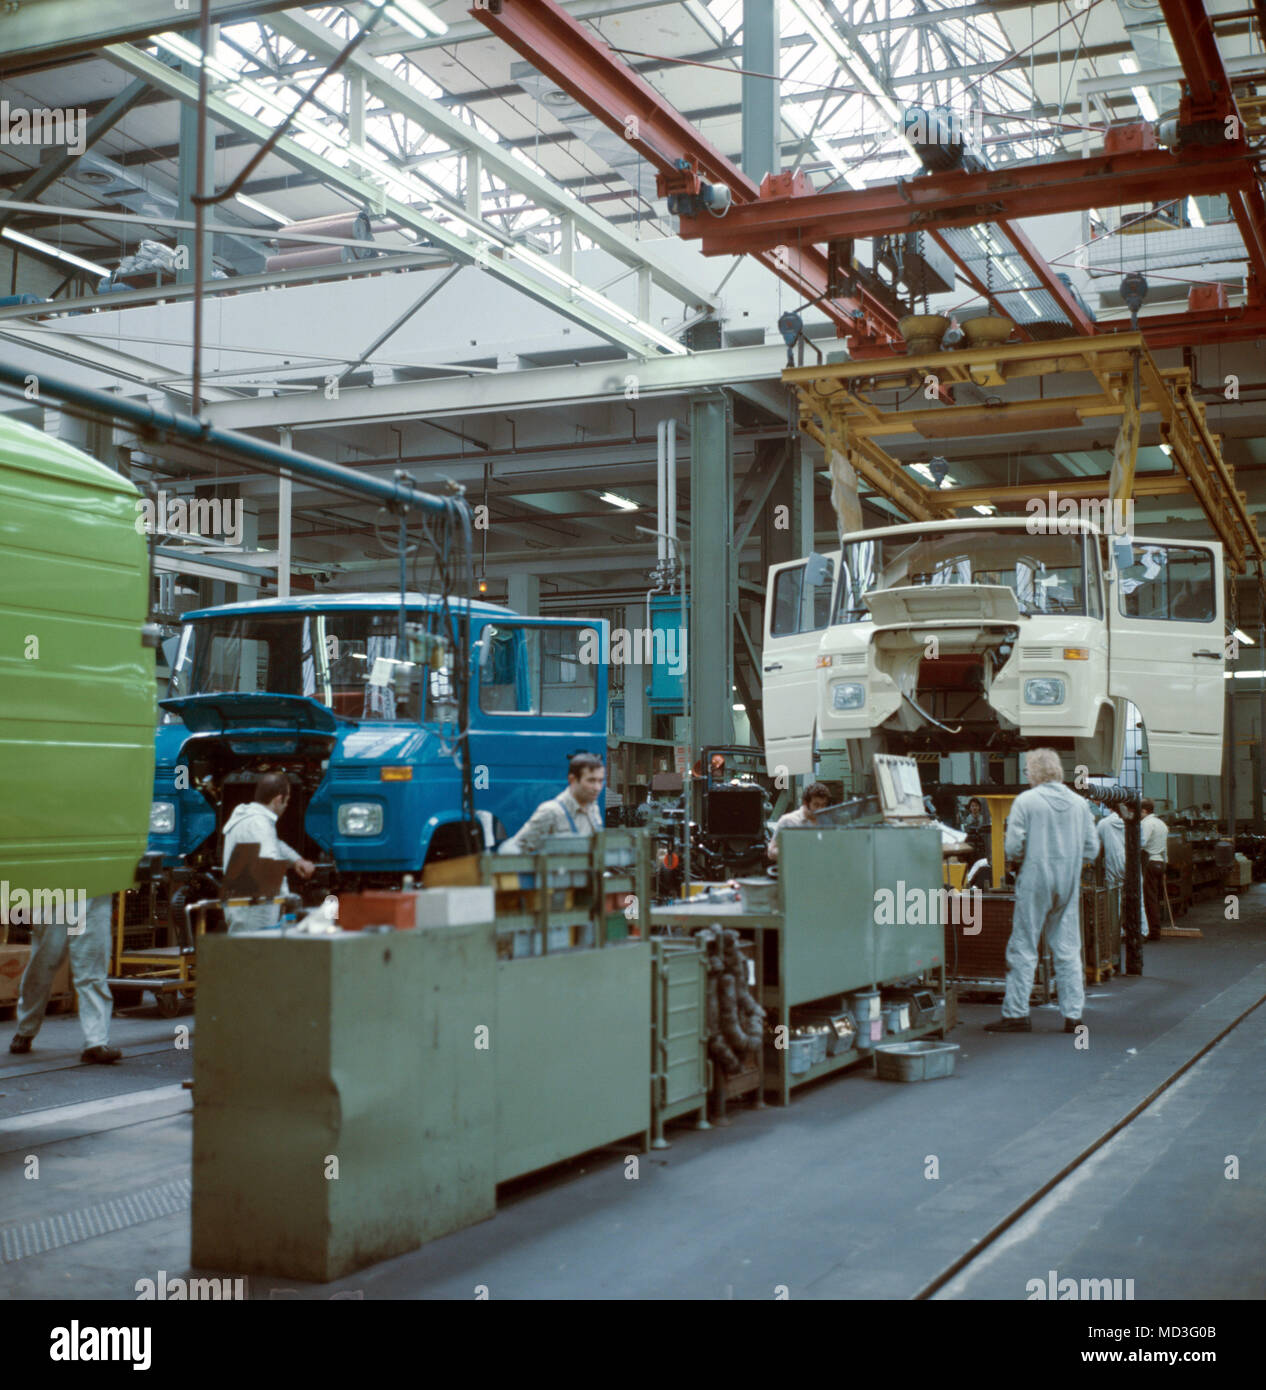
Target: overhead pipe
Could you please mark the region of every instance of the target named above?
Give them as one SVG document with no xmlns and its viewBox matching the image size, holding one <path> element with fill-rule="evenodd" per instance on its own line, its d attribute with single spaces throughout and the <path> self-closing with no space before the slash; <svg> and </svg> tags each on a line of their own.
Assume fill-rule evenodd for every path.
<svg viewBox="0 0 1266 1390">
<path fill-rule="evenodd" d="M 662 574 L 664 569 L 668 546 L 666 460 L 666 421 L 660 420 L 657 426 L 657 569 Z"/>
<path fill-rule="evenodd" d="M 668 534 L 663 545 L 675 572 L 680 568 L 677 529 L 677 486 L 676 419 L 670 416 L 666 423 L 666 458 L 665 489 L 667 508 L 665 529 Z"/>
<path fill-rule="evenodd" d="M 252 464 L 272 474 L 286 469 L 293 475 L 333 489 L 371 498 L 400 512 L 418 511 L 464 518 L 469 530 L 469 513 L 464 501 L 457 496 L 443 497 L 418 491 L 406 473 L 391 481 L 364 475 L 345 466 L 275 446 L 244 434 L 216 428 L 205 420 L 178 414 L 88 388 L 0 361 L 0 383 L 25 393 L 29 377 L 36 375 L 36 401 L 51 399 L 107 419 L 118 420 L 132 426 L 142 437 L 165 436 Z"/>
</svg>

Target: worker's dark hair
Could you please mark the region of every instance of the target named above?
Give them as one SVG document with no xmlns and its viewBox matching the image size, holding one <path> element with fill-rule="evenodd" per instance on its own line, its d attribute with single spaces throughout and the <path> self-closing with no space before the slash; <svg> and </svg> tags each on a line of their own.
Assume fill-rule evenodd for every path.
<svg viewBox="0 0 1266 1390">
<path fill-rule="evenodd" d="M 570 758 L 568 768 L 568 777 L 579 780 L 588 772 L 603 769 L 604 765 L 602 759 L 592 753 L 577 753 Z"/>
<path fill-rule="evenodd" d="M 806 786 L 802 794 L 802 804 L 807 805 L 813 797 L 823 797 L 829 802 L 831 798 L 831 794 L 827 786 L 820 782 L 813 782 Z"/>
<path fill-rule="evenodd" d="M 1152 814 L 1155 809 L 1155 804 L 1153 800 L 1145 798 L 1140 801 L 1139 805 L 1144 814 Z"/>
<path fill-rule="evenodd" d="M 291 793 L 291 783 L 286 773 L 270 772 L 262 775 L 255 786 L 254 801 L 267 805 L 278 796 L 284 795 L 288 799 Z"/>
</svg>

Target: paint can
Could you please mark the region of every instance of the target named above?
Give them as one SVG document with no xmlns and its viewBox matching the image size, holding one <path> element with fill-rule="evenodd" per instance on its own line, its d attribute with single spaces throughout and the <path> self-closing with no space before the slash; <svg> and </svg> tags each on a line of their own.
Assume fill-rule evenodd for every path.
<svg viewBox="0 0 1266 1390">
<path fill-rule="evenodd" d="M 882 1040 L 884 1024 L 881 1016 L 864 1021 L 859 1021 L 855 1047 L 860 1051 L 866 1051 L 874 1048 L 876 1044 Z"/>
<path fill-rule="evenodd" d="M 807 1036 L 803 1037 L 794 1036 L 789 1039 L 788 1052 L 788 1070 L 791 1075 L 801 1075 L 810 1069 L 813 1059 L 813 1039 Z"/>
<path fill-rule="evenodd" d="M 850 1009 L 858 1021 L 859 1025 L 877 1019 L 881 1018 L 881 997 L 878 991 L 858 991 L 848 996 Z"/>
</svg>

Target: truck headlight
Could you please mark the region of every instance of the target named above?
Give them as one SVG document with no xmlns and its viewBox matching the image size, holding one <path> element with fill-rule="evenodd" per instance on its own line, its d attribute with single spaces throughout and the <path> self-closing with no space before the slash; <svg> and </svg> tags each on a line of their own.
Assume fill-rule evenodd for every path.
<svg viewBox="0 0 1266 1390">
<path fill-rule="evenodd" d="M 337 823 L 339 834 L 349 836 L 367 836 L 379 834 L 382 830 L 384 822 L 383 807 L 373 803 L 348 803 L 339 805 L 337 816 Z"/>
<path fill-rule="evenodd" d="M 151 834 L 169 834 L 175 831 L 176 825 L 176 808 L 174 802 L 164 801 L 154 801 L 151 807 L 149 830 Z"/>
<path fill-rule="evenodd" d="M 865 702 L 865 686 L 860 683 L 840 683 L 832 686 L 832 709 L 838 711 L 857 709 L 862 707 Z"/>
<path fill-rule="evenodd" d="M 1024 687 L 1024 702 L 1030 705 L 1060 705 L 1064 702 L 1065 686 L 1063 680 L 1056 678 L 1036 678 L 1026 680 Z"/>
</svg>

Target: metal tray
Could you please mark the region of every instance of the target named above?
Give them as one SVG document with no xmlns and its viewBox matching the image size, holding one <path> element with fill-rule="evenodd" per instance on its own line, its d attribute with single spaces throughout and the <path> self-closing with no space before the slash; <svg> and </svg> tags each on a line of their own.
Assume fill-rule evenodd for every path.
<svg viewBox="0 0 1266 1390">
<path fill-rule="evenodd" d="M 877 1073 L 879 1079 L 899 1081 L 917 1081 L 952 1076 L 955 1068 L 955 1055 L 960 1050 L 959 1045 L 940 1041 L 919 1040 L 910 1042 L 878 1045 L 875 1049 Z"/>
</svg>

